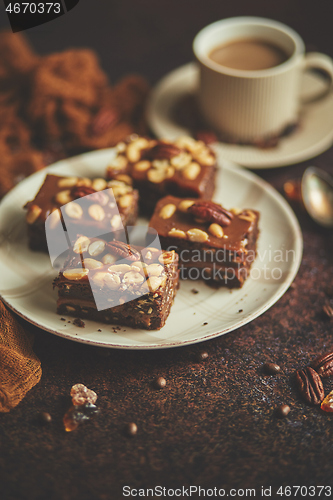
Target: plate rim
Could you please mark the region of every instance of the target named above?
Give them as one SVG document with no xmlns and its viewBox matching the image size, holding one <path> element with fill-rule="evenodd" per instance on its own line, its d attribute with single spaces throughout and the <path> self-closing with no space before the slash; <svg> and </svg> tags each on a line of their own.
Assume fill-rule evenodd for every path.
<svg viewBox="0 0 333 500">
<path fill-rule="evenodd" d="M 186 128 L 176 125 L 174 125 L 166 114 L 159 116 L 157 110 L 160 106 L 160 101 L 175 78 L 179 78 L 181 76 L 185 77 L 187 73 L 198 71 L 198 64 L 193 61 L 176 68 L 172 70 L 161 78 L 153 88 L 148 99 L 146 107 L 146 114 L 148 123 L 152 131 L 160 138 L 168 138 L 166 133 L 162 131 L 167 127 L 174 126 L 174 135 L 184 134 L 188 136 L 189 132 Z M 279 161 L 274 160 L 274 158 L 269 158 L 266 162 L 261 158 L 254 161 L 241 162 L 242 166 L 249 169 L 258 170 L 284 167 L 288 165 L 297 164 L 311 159 L 329 149 L 333 144 L 333 119 L 332 121 L 332 133 L 326 135 L 322 138 L 314 145 L 312 145 L 310 151 L 305 148 L 300 151 L 295 151 Z M 221 155 L 226 154 L 222 147 L 230 145 L 219 142 L 216 146 Z M 235 148 L 241 148 L 248 147 L 253 148 L 264 155 L 265 150 L 256 148 L 251 146 L 231 145 Z M 240 164 L 237 160 L 226 158 L 228 160 Z M 289 138 L 287 137 L 283 140 L 293 140 L 292 134 Z M 302 126 L 298 132 L 302 134 Z M 314 102 L 311 106 L 316 106 Z"/>
<path fill-rule="evenodd" d="M 31 324 L 43 330 L 60 337 L 76 342 L 99 347 L 127 350 L 148 350 L 165 349 L 179 347 L 183 347 L 211 340 L 242 327 L 263 314 L 281 298 L 290 286 L 297 274 L 302 260 L 303 250 L 303 238 L 301 229 L 296 216 L 290 206 L 280 193 L 271 185 L 266 181 L 254 173 L 242 167 L 235 164 L 231 161 L 222 159 L 223 169 L 226 169 L 248 179 L 258 185 L 274 199 L 288 218 L 294 239 L 296 258 L 288 271 L 288 276 L 280 287 L 265 304 L 248 316 L 239 320 L 238 324 L 229 327 L 223 328 L 219 331 L 191 339 L 176 341 L 165 341 L 161 344 L 137 345 L 115 344 L 108 342 L 89 340 L 91 339 L 78 338 L 68 333 L 63 333 L 59 331 L 41 324 L 20 311 L 6 299 L 4 295 L 0 294 L 1 300 L 16 314 Z M 36 172 L 24 179 L 3 197 L 0 203 L 0 214 L 3 206 L 15 193 L 15 189 L 20 189 L 23 184 L 32 178 L 41 176 L 64 164 L 69 161 L 76 161 L 81 159 L 85 159 L 99 155 L 107 155 L 113 152 L 114 148 L 105 149 L 93 151 L 61 160 Z"/>
</svg>

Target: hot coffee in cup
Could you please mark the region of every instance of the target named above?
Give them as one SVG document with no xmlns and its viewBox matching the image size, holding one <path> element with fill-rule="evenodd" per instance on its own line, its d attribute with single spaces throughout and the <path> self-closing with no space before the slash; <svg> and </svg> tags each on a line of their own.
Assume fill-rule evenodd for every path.
<svg viewBox="0 0 333 500">
<path fill-rule="evenodd" d="M 304 43 L 298 34 L 290 28 L 278 22 L 267 19 L 252 17 L 239 17 L 222 20 L 208 26 L 198 33 L 193 44 L 194 53 L 200 65 L 199 105 L 202 113 L 207 122 L 224 136 L 236 141 L 250 143 L 269 136 L 278 136 L 289 126 L 297 123 L 302 104 L 300 94 L 301 79 L 304 71 L 316 68 L 324 71 L 331 77 L 328 87 L 332 87 L 333 75 L 333 61 L 326 55 L 315 53 L 305 54 Z"/>
</svg>

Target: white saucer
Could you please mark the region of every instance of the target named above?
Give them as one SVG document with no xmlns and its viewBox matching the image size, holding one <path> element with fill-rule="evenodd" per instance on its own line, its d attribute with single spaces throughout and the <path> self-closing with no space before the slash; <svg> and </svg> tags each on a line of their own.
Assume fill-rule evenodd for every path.
<svg viewBox="0 0 333 500">
<path fill-rule="evenodd" d="M 221 143 L 217 145 L 218 152 L 223 158 L 254 169 L 271 168 L 293 164 L 310 159 L 328 149 L 333 143 L 333 93 L 320 101 L 303 106 L 301 125 L 298 130 L 287 137 L 281 139 L 277 147 L 269 149 L 262 149 L 251 146 L 244 146 Z M 189 131 L 175 123 L 173 115 L 177 103 L 185 95 L 195 93 L 198 82 L 198 66 L 194 63 L 190 63 L 171 72 L 160 81 L 151 94 L 147 109 L 147 119 L 152 130 L 158 137 L 172 140 L 181 135 L 189 135 Z M 322 79 L 314 74 L 305 73 L 302 84 L 302 95 L 312 95 L 322 88 L 324 84 Z"/>
<path fill-rule="evenodd" d="M 233 290 L 209 287 L 205 282 L 183 280 L 165 326 L 159 331 L 152 331 L 122 327 L 118 330 L 111 325 L 85 320 L 85 329 L 73 324 L 72 318 L 64 318 L 72 322 L 63 321 L 56 313 L 56 293 L 51 284 L 58 272 L 51 268 L 49 255 L 38 252 L 32 252 L 27 245 L 25 214 L 22 206 L 36 194 L 47 172 L 62 175 L 81 175 L 91 177 L 102 177 L 115 150 L 110 149 L 92 152 L 74 158 L 63 160 L 26 178 L 4 197 L 0 205 L 0 296 L 10 308 L 28 321 L 50 332 L 68 339 L 93 345 L 123 349 L 157 349 L 188 345 L 217 337 L 249 323 L 270 308 L 287 290 L 297 273 L 302 257 L 302 235 L 297 219 L 284 198 L 267 183 L 254 174 L 223 159 L 217 177 L 216 201 L 225 203 L 227 207 L 251 207 L 260 211 L 260 236 L 258 242 L 258 256 L 251 269 L 251 274 L 242 288 Z M 148 220 L 141 220 L 140 224 L 148 224 Z M 191 293 L 194 287 L 199 293 Z"/>
</svg>

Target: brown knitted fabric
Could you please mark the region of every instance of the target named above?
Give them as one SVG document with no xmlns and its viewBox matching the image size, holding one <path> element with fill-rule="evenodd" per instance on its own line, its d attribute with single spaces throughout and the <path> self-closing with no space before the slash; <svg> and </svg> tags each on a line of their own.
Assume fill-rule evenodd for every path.
<svg viewBox="0 0 333 500">
<path fill-rule="evenodd" d="M 26 333 L 15 317 L 4 305 L 0 299 L 0 412 L 8 412 L 18 404 L 25 396 L 27 392 L 39 382 L 42 373 L 41 364 L 38 358 L 34 353 L 32 347 L 33 339 L 33 335 Z"/>
</svg>

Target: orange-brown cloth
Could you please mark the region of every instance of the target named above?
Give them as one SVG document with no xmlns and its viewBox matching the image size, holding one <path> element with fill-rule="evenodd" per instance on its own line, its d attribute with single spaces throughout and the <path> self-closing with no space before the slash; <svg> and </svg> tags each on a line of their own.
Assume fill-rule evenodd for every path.
<svg viewBox="0 0 333 500">
<path fill-rule="evenodd" d="M 27 392 L 39 382 L 42 373 L 40 361 L 33 351 L 32 347 L 33 337 L 31 334 L 27 334 L 12 313 L 11 314 L 0 299 L 0 412 L 8 412 L 17 405 L 25 396 Z"/>
</svg>

